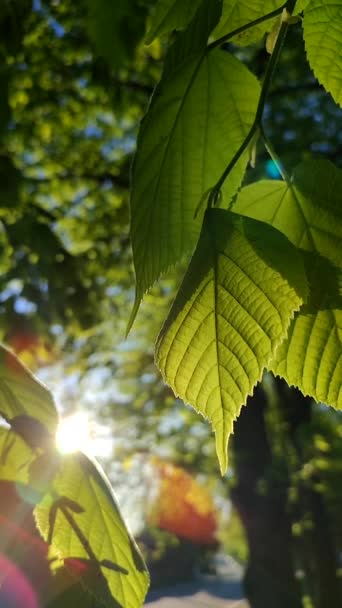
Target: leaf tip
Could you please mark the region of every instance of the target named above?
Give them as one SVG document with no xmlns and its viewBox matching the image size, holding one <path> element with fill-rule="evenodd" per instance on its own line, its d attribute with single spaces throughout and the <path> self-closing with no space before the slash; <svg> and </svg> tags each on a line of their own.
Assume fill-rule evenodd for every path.
<svg viewBox="0 0 342 608">
<path fill-rule="evenodd" d="M 216 429 L 215 432 L 216 451 L 219 463 L 221 475 L 222 477 L 226 474 L 228 466 L 228 438 L 229 436 L 227 432 L 223 432 L 220 430 Z"/>
<path fill-rule="evenodd" d="M 140 306 L 141 300 L 141 298 L 137 292 L 136 293 L 134 304 L 128 321 L 125 334 L 125 336 L 126 340 L 131 330 L 134 323 Z"/>
</svg>

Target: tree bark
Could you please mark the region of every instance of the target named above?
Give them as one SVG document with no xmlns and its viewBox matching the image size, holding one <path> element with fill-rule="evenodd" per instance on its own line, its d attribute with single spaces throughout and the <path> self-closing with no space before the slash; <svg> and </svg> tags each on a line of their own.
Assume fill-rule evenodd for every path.
<svg viewBox="0 0 342 608">
<path fill-rule="evenodd" d="M 294 576 L 294 567 L 291 548 L 291 524 L 286 510 L 287 496 L 287 485 L 279 483 L 270 487 L 267 481 L 272 463 L 272 452 L 268 441 L 265 422 L 266 396 L 260 384 L 255 390 L 253 396 L 248 399 L 247 407 L 243 408 L 239 418 L 235 424 L 233 443 L 234 460 L 237 483 L 231 493 L 232 501 L 240 516 L 246 533 L 249 549 L 249 560 L 244 581 L 245 592 L 252 608 L 301 608 L 300 591 Z"/>
<path fill-rule="evenodd" d="M 273 447 L 272 429 L 265 419 L 269 400 L 260 384 L 245 407 L 235 425 L 233 441 L 233 453 L 236 483 L 231 492 L 231 499 L 239 514 L 246 533 L 249 549 L 249 560 L 244 581 L 246 595 L 252 608 L 302 608 L 302 595 L 307 594 L 313 603 L 314 608 L 338 608 L 342 606 L 341 591 L 336 574 L 336 553 L 329 526 L 329 521 L 322 496 L 306 485 L 299 485 L 297 501 L 292 506 L 288 499 L 291 480 L 291 467 L 287 461 L 288 453 L 281 456 L 283 467 L 279 459 L 275 462 Z M 301 460 L 300 432 L 311 422 L 311 401 L 295 389 L 289 389 L 283 381 L 275 379 L 276 399 L 283 422 L 287 445 L 298 464 Z M 304 531 L 294 539 L 292 532 L 292 525 L 309 514 L 313 523 L 312 528 Z M 300 568 L 302 577 L 300 582 L 294 573 Z"/>
</svg>

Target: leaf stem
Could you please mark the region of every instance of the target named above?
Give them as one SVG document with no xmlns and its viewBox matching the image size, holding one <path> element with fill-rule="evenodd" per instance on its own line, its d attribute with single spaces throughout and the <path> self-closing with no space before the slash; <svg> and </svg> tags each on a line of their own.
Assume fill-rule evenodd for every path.
<svg viewBox="0 0 342 608">
<path fill-rule="evenodd" d="M 262 130 L 262 118 L 266 101 L 278 61 L 280 57 L 283 44 L 288 30 L 289 23 L 287 18 L 282 21 L 281 25 L 274 49 L 268 63 L 260 95 L 254 120 L 250 129 L 244 140 L 215 185 L 212 189 L 208 198 L 208 207 L 214 206 L 217 202 L 222 185 L 241 156 L 249 144 L 258 129 Z M 288 16 L 291 16 L 297 0 L 288 0 L 281 10 L 286 9 Z"/>
</svg>

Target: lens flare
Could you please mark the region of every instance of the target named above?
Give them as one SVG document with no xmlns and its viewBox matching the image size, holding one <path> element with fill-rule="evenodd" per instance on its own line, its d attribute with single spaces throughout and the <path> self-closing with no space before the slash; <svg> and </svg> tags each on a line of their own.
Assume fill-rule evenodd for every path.
<svg viewBox="0 0 342 608">
<path fill-rule="evenodd" d="M 29 581 L 26 577 L 15 564 L 7 559 L 4 555 L 0 554 L 0 604 L 1 608 L 15 608 L 19 607 L 32 608 L 38 608 L 38 602 L 36 594 Z"/>
</svg>

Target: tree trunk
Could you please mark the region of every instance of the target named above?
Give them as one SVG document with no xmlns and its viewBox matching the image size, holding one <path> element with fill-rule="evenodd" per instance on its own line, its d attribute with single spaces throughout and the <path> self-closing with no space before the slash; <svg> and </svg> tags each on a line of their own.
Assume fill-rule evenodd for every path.
<svg viewBox="0 0 342 608">
<path fill-rule="evenodd" d="M 231 493 L 232 501 L 240 516 L 245 529 L 249 547 L 249 561 L 244 581 L 245 591 L 252 608 L 301 608 L 300 589 L 294 577 L 294 567 L 291 548 L 291 525 L 286 508 L 287 500 L 287 484 L 278 483 L 270 486 L 267 479 L 272 465 L 272 453 L 267 437 L 264 417 L 266 406 L 266 396 L 260 384 L 241 413 L 235 425 L 233 444 L 235 471 L 237 482 Z"/>
<path fill-rule="evenodd" d="M 342 606 L 341 592 L 336 575 L 336 554 L 329 528 L 329 523 L 322 497 L 309 486 L 298 485 L 298 500 L 292 505 L 288 498 L 291 481 L 291 466 L 288 461 L 290 451 L 297 464 L 301 462 L 300 431 L 311 422 L 311 401 L 294 389 L 290 389 L 278 378 L 275 382 L 277 406 L 283 420 L 284 451 L 275 463 L 273 443 L 280 438 L 271 436 L 277 433 L 265 419 L 268 400 L 262 386 L 258 386 L 235 424 L 233 443 L 233 453 L 236 483 L 231 493 L 231 499 L 240 516 L 246 533 L 250 554 L 244 582 L 246 594 L 252 608 L 301 608 L 304 593 L 310 597 L 314 608 L 338 608 Z M 292 533 L 292 524 L 301 520 L 309 514 L 314 527 L 304 531 L 294 539 Z M 299 568 L 302 576 L 300 583 L 296 578 L 295 572 Z"/>
</svg>

